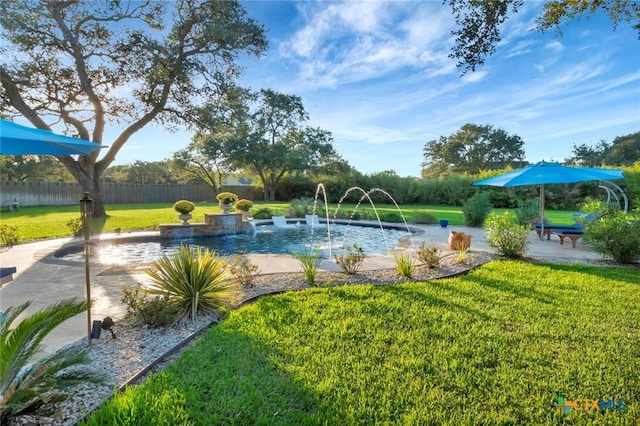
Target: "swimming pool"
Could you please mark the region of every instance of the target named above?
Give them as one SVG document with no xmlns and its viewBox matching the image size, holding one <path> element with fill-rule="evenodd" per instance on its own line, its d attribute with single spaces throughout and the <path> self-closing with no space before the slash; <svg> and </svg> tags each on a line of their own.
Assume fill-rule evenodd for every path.
<svg viewBox="0 0 640 426">
<path fill-rule="evenodd" d="M 319 250 L 323 256 L 329 257 L 329 241 L 326 225 L 313 228 L 303 225 L 288 229 L 281 229 L 271 225 L 258 225 L 254 233 L 231 235 L 217 237 L 186 239 L 163 239 L 155 237 L 138 238 L 134 237 L 110 241 L 101 241 L 93 245 L 91 251 L 91 262 L 106 265 L 120 265 L 149 263 L 163 255 L 175 251 L 183 244 L 205 247 L 215 251 L 219 255 L 227 255 L 251 253 L 276 254 L 291 254 L 303 252 L 307 250 Z M 365 254 L 383 254 L 397 246 L 400 239 L 411 234 L 405 229 L 384 228 L 384 232 L 378 225 L 372 226 L 331 224 L 330 228 L 331 240 L 331 254 L 342 254 L 355 243 L 362 248 Z M 67 261 L 84 262 L 84 253 L 82 245 L 63 248 L 54 254 L 56 258 Z"/>
</svg>

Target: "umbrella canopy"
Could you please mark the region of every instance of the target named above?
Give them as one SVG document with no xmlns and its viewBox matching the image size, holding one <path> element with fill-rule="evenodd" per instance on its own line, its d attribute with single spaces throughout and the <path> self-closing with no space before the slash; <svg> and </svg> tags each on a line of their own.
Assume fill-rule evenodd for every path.
<svg viewBox="0 0 640 426">
<path fill-rule="evenodd" d="M 538 162 L 538 163 L 497 176 L 472 183 L 475 185 L 481 185 L 505 187 L 509 187 L 531 185 L 541 185 L 540 192 L 540 217 L 544 219 L 544 186 L 547 184 L 563 184 L 590 181 L 603 181 L 621 179 L 623 178 L 623 171 L 615 169 L 592 168 L 568 166 L 552 162 Z M 544 232 L 544 220 L 541 220 L 541 227 Z M 542 231 L 541 238 L 544 233 Z"/>
<path fill-rule="evenodd" d="M 86 140 L 59 135 L 45 130 L 27 127 L 5 120 L 0 120 L 0 155 L 22 155 L 37 154 L 42 155 L 46 154 L 51 155 L 87 155 L 98 149 L 102 148 L 102 146 Z"/>
<path fill-rule="evenodd" d="M 562 184 L 589 181 L 623 179 L 622 170 L 568 166 L 557 163 L 549 162 L 538 162 L 538 163 L 497 176 L 472 183 L 475 185 L 482 185 L 506 187 L 521 186 L 529 185 Z"/>
</svg>

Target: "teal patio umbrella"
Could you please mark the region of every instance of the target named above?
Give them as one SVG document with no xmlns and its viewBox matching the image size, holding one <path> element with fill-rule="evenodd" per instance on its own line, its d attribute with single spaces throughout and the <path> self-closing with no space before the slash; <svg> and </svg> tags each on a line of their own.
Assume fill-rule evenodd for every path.
<svg viewBox="0 0 640 426">
<path fill-rule="evenodd" d="M 545 205 L 544 200 L 544 193 L 545 185 L 550 184 L 564 184 L 591 181 L 603 181 L 623 179 L 623 171 L 616 169 L 593 168 L 583 167 L 569 166 L 553 162 L 546 162 L 542 161 L 498 176 L 474 182 L 473 185 L 480 185 L 504 187 L 509 187 L 531 185 L 540 185 L 540 212 L 542 232 L 541 231 L 541 239 L 544 233 L 544 209 Z"/>
<path fill-rule="evenodd" d="M 104 146 L 78 138 L 70 137 L 53 133 L 49 131 L 20 125 L 10 121 L 0 119 L 0 155 L 88 155 Z"/>
</svg>

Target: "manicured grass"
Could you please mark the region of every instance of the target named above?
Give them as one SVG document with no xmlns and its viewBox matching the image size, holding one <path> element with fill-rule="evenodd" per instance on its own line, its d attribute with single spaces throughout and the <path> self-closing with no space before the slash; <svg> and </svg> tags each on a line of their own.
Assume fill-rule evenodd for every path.
<svg viewBox="0 0 640 426">
<path fill-rule="evenodd" d="M 79 206 L 43 206 L 39 207 L 24 207 L 16 212 L 1 212 L 0 223 L 18 227 L 18 232 L 23 241 L 46 238 L 71 236 L 71 231 L 67 223 L 72 220 L 80 218 Z M 106 206 L 108 217 L 102 220 L 94 219 L 92 223 L 92 233 L 112 232 L 119 227 L 122 231 L 157 230 L 159 224 L 180 222 L 170 203 L 159 204 L 114 204 Z M 448 219 L 451 225 L 464 225 L 461 207 L 449 206 L 409 205 L 400 205 L 401 210 L 407 221 L 411 222 L 416 213 L 430 213 L 438 219 Z M 193 213 L 192 222 L 204 222 L 204 213 L 216 213 L 221 211 L 217 203 L 198 203 Z M 279 214 L 285 214 L 290 203 L 278 202 L 255 202 L 251 212 L 266 206 Z M 548 211 L 547 215 L 553 223 L 564 224 L 573 223 L 570 211 Z M 388 204 L 381 204 L 376 206 L 378 213 L 397 212 L 396 206 Z M 340 208 L 349 212 L 353 211 L 355 205 L 344 204 Z M 332 217 L 337 205 L 329 205 L 330 217 Z M 359 208 L 372 210 L 363 205 Z M 496 209 L 498 213 L 505 209 Z"/>
<path fill-rule="evenodd" d="M 117 397 L 90 418 L 87 424 L 367 424 L 536 424 L 640 424 L 640 287 L 635 270 L 559 265 L 536 265 L 512 261 L 495 261 L 458 278 L 387 286 L 362 286 L 319 288 L 264 297 L 252 304 L 231 312 L 224 321 L 207 332 L 171 366 Z M 625 399 L 625 411 L 570 411 L 565 415 L 555 408 L 559 396 L 569 399 Z"/>
</svg>

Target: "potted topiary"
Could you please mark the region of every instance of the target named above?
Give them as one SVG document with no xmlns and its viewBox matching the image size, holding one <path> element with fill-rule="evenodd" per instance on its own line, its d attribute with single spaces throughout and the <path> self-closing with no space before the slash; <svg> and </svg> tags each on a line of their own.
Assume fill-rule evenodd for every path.
<svg viewBox="0 0 640 426">
<path fill-rule="evenodd" d="M 250 200 L 244 199 L 240 199 L 235 203 L 234 208 L 242 212 L 242 219 L 244 220 L 248 220 L 249 216 L 248 217 L 248 213 L 253 204 Z"/>
<path fill-rule="evenodd" d="M 220 192 L 216 197 L 219 202 L 220 207 L 223 211 L 224 214 L 228 214 L 232 207 L 232 204 L 238 200 L 238 195 L 230 192 Z"/>
<path fill-rule="evenodd" d="M 178 217 L 183 221 L 182 225 L 189 225 L 188 220 L 192 218 L 191 212 L 195 209 L 195 205 L 193 202 L 186 200 L 180 200 L 175 202 L 173 206 L 174 210 L 179 213 Z"/>
</svg>

